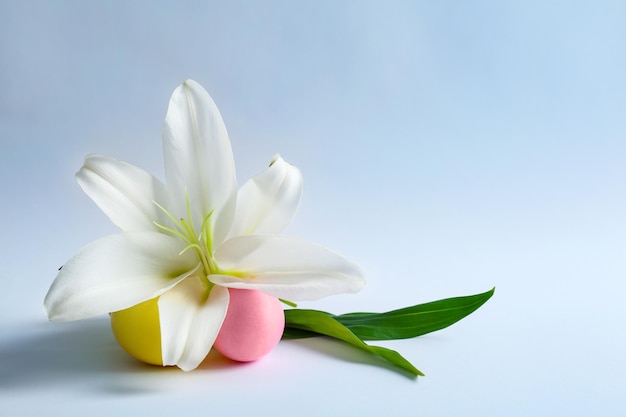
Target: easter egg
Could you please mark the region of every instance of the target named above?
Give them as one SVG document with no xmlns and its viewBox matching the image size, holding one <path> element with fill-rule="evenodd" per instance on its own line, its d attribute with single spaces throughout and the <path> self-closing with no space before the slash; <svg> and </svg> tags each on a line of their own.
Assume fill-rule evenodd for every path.
<svg viewBox="0 0 626 417">
<path fill-rule="evenodd" d="M 110 317 L 112 330 L 115 337 L 122 348 L 132 356 L 141 361 L 149 364 L 162 365 L 162 358 L 160 324 L 158 306 L 158 298 L 154 298 L 124 310 L 111 313 Z"/>
<path fill-rule="evenodd" d="M 284 331 L 285 321 L 282 304 L 277 298 L 256 290 L 235 289 L 229 288 L 230 300 L 226 316 L 216 340 L 214 346 L 221 354 L 235 361 L 246 362 L 257 360 L 267 354 L 278 344 Z"/>
</svg>

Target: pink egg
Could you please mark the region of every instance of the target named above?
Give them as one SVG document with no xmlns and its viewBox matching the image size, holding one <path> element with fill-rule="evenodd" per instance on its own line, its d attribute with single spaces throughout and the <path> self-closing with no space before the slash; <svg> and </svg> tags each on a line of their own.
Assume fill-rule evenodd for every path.
<svg viewBox="0 0 626 417">
<path fill-rule="evenodd" d="M 219 352 L 230 359 L 242 362 L 254 361 L 269 353 L 278 343 L 282 336 L 285 324 L 284 313 L 282 304 L 277 298 L 256 290 L 233 289 L 229 288 L 230 301 L 225 319 L 214 345 Z"/>
</svg>

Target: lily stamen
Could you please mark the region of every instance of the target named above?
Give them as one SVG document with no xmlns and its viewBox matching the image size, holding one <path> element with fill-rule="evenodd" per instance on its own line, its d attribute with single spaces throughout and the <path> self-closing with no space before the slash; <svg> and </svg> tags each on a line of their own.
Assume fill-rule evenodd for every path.
<svg viewBox="0 0 626 417">
<path fill-rule="evenodd" d="M 154 203 L 175 225 L 178 230 L 162 225 L 155 221 L 154 225 L 165 232 L 181 239 L 188 244 L 178 255 L 181 255 L 190 249 L 193 249 L 197 257 L 203 266 L 205 280 L 212 286 L 207 277 L 212 274 L 221 272 L 213 258 L 210 243 L 211 230 L 209 220 L 213 211 L 210 212 L 203 220 L 201 231 L 197 236 L 193 226 L 193 221 L 191 217 L 191 211 L 189 205 L 189 200 L 187 197 L 186 201 L 189 220 L 182 218 L 178 220 L 164 207 L 155 201 Z"/>
</svg>

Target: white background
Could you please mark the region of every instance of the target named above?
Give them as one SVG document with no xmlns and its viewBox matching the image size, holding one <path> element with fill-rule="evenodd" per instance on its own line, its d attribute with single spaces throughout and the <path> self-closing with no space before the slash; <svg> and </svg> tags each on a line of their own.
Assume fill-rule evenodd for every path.
<svg viewBox="0 0 626 417">
<path fill-rule="evenodd" d="M 624 335 L 626 254 L 626 7 L 624 2 L 531 1 L 177 2 L 0 1 L 0 251 L 0 414 L 5 415 L 258 415 L 289 416 L 352 415 L 427 416 L 620 416 L 626 414 L 626 339 Z M 235 365 L 213 353 L 200 369 L 187 374 L 175 369 L 160 369 L 138 365 L 115 344 L 105 317 L 75 323 L 49 324 L 41 302 L 59 267 L 86 243 L 116 230 L 72 180 L 87 153 L 102 153 L 123 159 L 162 177 L 160 130 L 171 91 L 187 77 L 204 84 L 219 106 L 231 136 L 240 182 L 262 170 L 276 152 L 300 168 L 305 178 L 305 193 L 299 214 L 286 233 L 324 244 L 356 262 L 367 272 L 368 286 L 358 295 L 338 296 L 301 306 L 336 312 L 379 311 L 496 288 L 496 295 L 476 313 L 448 329 L 416 339 L 381 343 L 402 353 L 427 375 L 415 381 L 344 345 L 321 339 L 282 342 L 271 355 L 253 364 Z"/>
</svg>

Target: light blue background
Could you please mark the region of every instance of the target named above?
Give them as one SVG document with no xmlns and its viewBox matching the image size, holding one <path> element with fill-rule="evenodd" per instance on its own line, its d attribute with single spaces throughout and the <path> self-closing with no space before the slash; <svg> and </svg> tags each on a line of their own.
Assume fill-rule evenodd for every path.
<svg viewBox="0 0 626 417">
<path fill-rule="evenodd" d="M 0 407 L 11 415 L 88 415 L 184 413 L 188 415 L 406 415 L 449 416 L 624 415 L 626 379 L 624 277 L 626 273 L 626 3 L 605 1 L 478 1 L 166 2 L 0 1 L 0 165 L 2 269 L 0 299 Z M 234 366 L 216 357 L 191 374 L 142 367 L 127 359 L 112 339 L 105 318 L 67 324 L 47 324 L 41 302 L 59 267 L 86 243 L 116 230 L 72 180 L 86 153 L 102 153 L 123 159 L 162 177 L 161 126 L 171 91 L 187 77 L 203 83 L 219 106 L 231 135 L 240 182 L 262 170 L 277 151 L 303 171 L 306 188 L 299 215 L 286 233 L 322 243 L 358 262 L 367 273 L 368 285 L 359 295 L 339 296 L 302 306 L 339 312 L 392 309 L 441 298 L 482 292 L 496 285 L 496 296 L 470 317 L 444 331 L 413 340 L 388 342 L 428 375 L 416 382 L 377 366 L 357 352 L 326 340 L 283 342 L 270 356 L 252 365 Z"/>
</svg>

